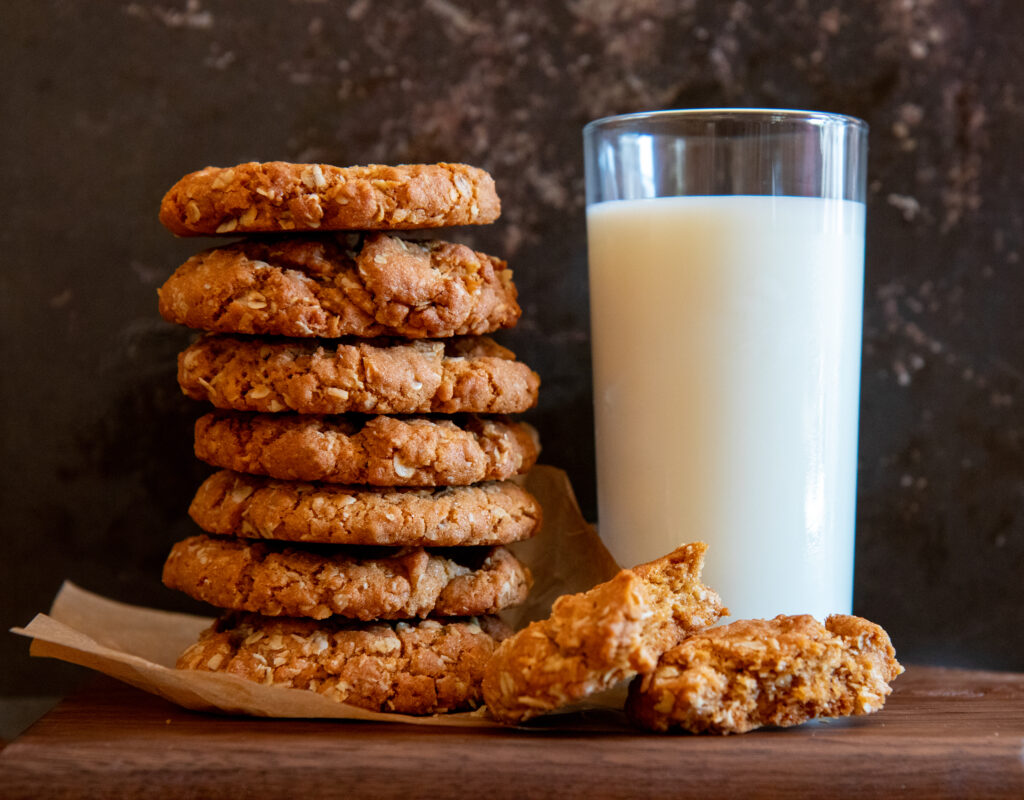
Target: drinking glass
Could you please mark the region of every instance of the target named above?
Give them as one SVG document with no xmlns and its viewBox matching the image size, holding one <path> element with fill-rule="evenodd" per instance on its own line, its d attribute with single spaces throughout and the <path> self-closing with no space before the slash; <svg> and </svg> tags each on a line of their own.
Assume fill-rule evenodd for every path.
<svg viewBox="0 0 1024 800">
<path fill-rule="evenodd" d="M 686 541 L 708 542 L 704 579 L 720 593 L 733 618 L 766 618 L 779 614 L 850 613 L 852 605 L 858 411 L 862 319 L 867 125 L 858 119 L 831 113 L 765 109 L 667 110 L 591 121 L 584 130 L 598 493 L 598 532 L 624 567 L 656 558 Z"/>
</svg>

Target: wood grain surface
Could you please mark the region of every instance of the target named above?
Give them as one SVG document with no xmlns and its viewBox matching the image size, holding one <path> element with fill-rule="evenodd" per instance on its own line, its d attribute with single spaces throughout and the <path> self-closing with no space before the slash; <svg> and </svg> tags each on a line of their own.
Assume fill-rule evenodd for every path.
<svg viewBox="0 0 1024 800">
<path fill-rule="evenodd" d="M 527 729 L 422 728 L 392 724 L 273 720 L 200 715 L 105 678 L 64 701 L 0 753 L 0 797 L 9 798 L 102 797 L 304 798 L 309 797 L 649 797 L 924 797 L 929 798 L 1024 797 L 1024 675 L 911 666 L 896 682 L 893 696 L 880 714 L 728 737 L 651 734 L 630 730 L 620 715 L 607 712 L 553 717 Z"/>
</svg>

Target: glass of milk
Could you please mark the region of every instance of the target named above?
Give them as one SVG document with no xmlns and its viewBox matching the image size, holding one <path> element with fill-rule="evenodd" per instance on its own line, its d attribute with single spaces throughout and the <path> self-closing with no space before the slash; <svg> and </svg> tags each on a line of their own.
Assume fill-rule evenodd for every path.
<svg viewBox="0 0 1024 800">
<path fill-rule="evenodd" d="M 600 119 L 584 127 L 585 163 L 600 535 L 621 565 L 628 566 L 661 556 L 685 541 L 708 541 L 704 580 L 720 593 L 733 619 L 807 613 L 819 617 L 852 611 L 859 380 L 861 348 L 867 125 L 856 118 L 819 112 L 748 109 L 659 111 Z"/>
</svg>

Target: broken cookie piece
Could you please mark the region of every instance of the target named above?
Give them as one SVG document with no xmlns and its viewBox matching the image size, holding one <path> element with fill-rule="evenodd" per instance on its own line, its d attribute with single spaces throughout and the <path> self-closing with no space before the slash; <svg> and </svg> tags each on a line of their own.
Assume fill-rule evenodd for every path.
<svg viewBox="0 0 1024 800">
<path fill-rule="evenodd" d="M 640 726 L 661 732 L 675 728 L 697 733 L 742 733 L 763 726 L 794 726 L 814 718 L 867 714 L 880 710 L 891 691 L 889 682 L 903 672 L 887 633 L 879 626 L 857 616 L 833 615 L 823 625 L 809 615 L 779 616 L 772 620 L 744 620 L 696 634 L 664 654 L 653 672 L 637 677 L 631 686 L 626 708 L 630 718 Z"/>
<path fill-rule="evenodd" d="M 652 670 L 661 654 L 685 636 L 711 625 L 725 612 L 717 594 L 699 580 L 706 545 L 700 542 L 682 546 L 661 559 L 618 573 L 614 578 L 584 593 L 562 596 L 554 604 L 549 618 L 531 624 L 501 645 L 487 667 L 483 685 L 484 698 L 491 715 L 500 722 L 516 723 L 582 700 L 640 672 Z"/>
</svg>

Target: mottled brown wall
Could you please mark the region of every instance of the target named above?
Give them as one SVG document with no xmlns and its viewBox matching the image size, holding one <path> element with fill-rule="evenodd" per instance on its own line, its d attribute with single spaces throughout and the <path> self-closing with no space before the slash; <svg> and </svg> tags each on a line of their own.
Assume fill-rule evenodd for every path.
<svg viewBox="0 0 1024 800">
<path fill-rule="evenodd" d="M 615 0 L 388 3 L 37 0 L 0 3 L 2 19 L 0 306 L 3 328 L 3 557 L 0 561 L 3 627 L 25 622 L 48 603 L 63 578 L 128 601 L 192 608 L 158 584 L 160 565 L 170 543 L 193 530 L 184 510 L 205 469 L 190 457 L 190 427 L 198 409 L 178 395 L 173 359 L 190 334 L 159 321 L 154 289 L 200 242 L 177 242 L 156 223 L 155 208 L 164 190 L 183 173 L 205 165 L 280 158 L 338 163 L 461 160 L 487 167 L 497 178 L 506 213 L 491 229 L 460 232 L 462 239 L 511 260 L 526 310 L 522 325 L 502 338 L 544 375 L 543 400 L 534 417 L 546 444 L 545 460 L 569 470 L 586 511 L 594 513 L 580 127 L 592 117 L 643 109 L 732 105 L 817 108 L 859 115 L 872 126 L 856 610 L 887 625 L 905 660 L 1023 669 L 1024 569 L 1024 331 L 1016 316 L 1022 301 L 1024 70 L 1024 4 L 1010 0 L 776 0 L 766 2 Z M 56 692 L 79 673 L 27 658 L 25 642 L 7 636 L 0 692 Z"/>
</svg>

